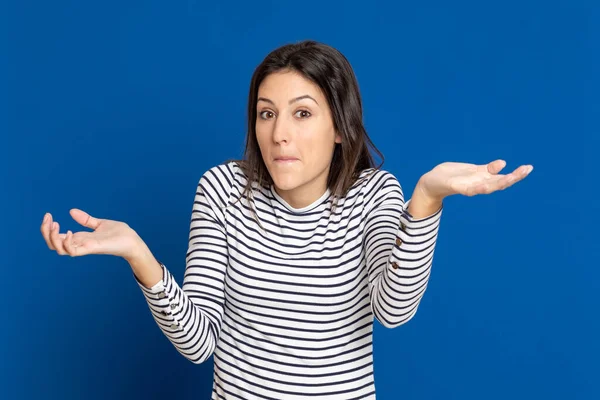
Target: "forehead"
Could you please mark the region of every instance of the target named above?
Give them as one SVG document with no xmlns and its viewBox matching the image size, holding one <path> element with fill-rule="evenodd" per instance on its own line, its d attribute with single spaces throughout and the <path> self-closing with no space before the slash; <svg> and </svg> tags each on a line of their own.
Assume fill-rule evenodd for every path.
<svg viewBox="0 0 600 400">
<path fill-rule="evenodd" d="M 282 100 L 303 95 L 308 94 L 314 97 L 324 97 L 320 87 L 306 78 L 301 74 L 295 71 L 280 71 L 268 75 L 261 83 L 258 90 L 258 96 L 267 97 L 275 101 L 280 98 Z"/>
</svg>

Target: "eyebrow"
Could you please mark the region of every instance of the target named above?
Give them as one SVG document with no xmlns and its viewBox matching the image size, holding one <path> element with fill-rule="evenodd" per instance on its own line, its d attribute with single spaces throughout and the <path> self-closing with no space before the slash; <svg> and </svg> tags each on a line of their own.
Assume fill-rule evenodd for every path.
<svg viewBox="0 0 600 400">
<path fill-rule="evenodd" d="M 318 106 L 318 103 L 314 98 L 309 95 L 303 95 L 292 99 L 287 103 L 290 104 L 291 104 L 297 101 L 307 98 L 313 100 Z M 274 102 L 271 100 L 263 97 L 259 97 L 256 102 L 261 101 L 261 100 L 274 105 Z"/>
</svg>

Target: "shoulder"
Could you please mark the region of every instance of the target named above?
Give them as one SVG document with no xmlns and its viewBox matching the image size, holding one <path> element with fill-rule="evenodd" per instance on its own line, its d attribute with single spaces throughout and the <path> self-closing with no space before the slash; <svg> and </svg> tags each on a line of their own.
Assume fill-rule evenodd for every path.
<svg viewBox="0 0 600 400">
<path fill-rule="evenodd" d="M 380 196 L 382 195 L 382 191 L 390 191 L 388 190 L 402 191 L 400 183 L 394 174 L 387 170 L 372 168 L 362 170 L 354 186 L 367 197 Z"/>
<path fill-rule="evenodd" d="M 203 173 L 198 183 L 198 193 L 202 193 L 206 197 L 214 204 L 223 207 L 227 206 L 230 202 L 232 192 L 234 187 L 239 186 L 239 177 L 237 180 L 235 176 L 242 173 L 236 161 L 226 161 L 210 168 Z"/>
<path fill-rule="evenodd" d="M 377 207 L 384 202 L 391 202 L 401 204 L 404 202 L 404 198 L 402 188 L 399 181 L 395 175 L 389 171 L 381 169 L 371 168 L 362 171 L 357 181 L 357 190 L 360 192 L 364 202 L 364 212 L 367 213 L 372 209 Z"/>
</svg>

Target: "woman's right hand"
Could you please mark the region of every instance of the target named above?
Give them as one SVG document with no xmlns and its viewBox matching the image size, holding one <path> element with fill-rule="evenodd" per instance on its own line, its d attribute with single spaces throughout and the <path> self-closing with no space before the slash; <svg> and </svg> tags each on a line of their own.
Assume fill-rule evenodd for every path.
<svg viewBox="0 0 600 400">
<path fill-rule="evenodd" d="M 47 212 L 41 226 L 41 232 L 49 248 L 56 251 L 59 255 L 81 256 L 91 254 L 102 254 L 118 256 L 128 260 L 136 254 L 142 242 L 136 232 L 123 222 L 96 218 L 81 210 L 75 208 L 70 210 L 70 214 L 77 223 L 93 230 L 92 232 L 82 231 L 73 233 L 69 230 L 65 233 L 59 233 L 60 226 L 58 222 L 54 222 L 51 214 Z"/>
</svg>

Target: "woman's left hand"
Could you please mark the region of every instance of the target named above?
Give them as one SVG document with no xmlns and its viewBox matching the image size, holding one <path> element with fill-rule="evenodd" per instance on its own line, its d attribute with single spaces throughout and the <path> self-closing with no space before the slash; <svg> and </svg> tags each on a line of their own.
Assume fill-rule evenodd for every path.
<svg viewBox="0 0 600 400">
<path fill-rule="evenodd" d="M 498 173 L 507 165 L 504 160 L 499 159 L 484 165 L 452 162 L 445 162 L 439 165 L 421 177 L 417 186 L 427 198 L 441 201 L 446 197 L 455 194 L 462 194 L 468 196 L 473 196 L 479 194 L 487 194 L 510 187 L 517 182 L 523 179 L 530 173 L 533 168 L 531 165 L 523 165 L 512 171 L 514 172 L 504 175 Z"/>
</svg>

